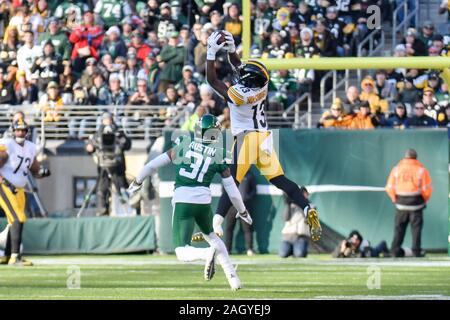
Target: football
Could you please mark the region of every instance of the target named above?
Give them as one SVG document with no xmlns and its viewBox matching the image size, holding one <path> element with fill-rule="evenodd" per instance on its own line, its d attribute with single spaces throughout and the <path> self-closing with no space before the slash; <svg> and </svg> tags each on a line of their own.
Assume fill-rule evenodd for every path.
<svg viewBox="0 0 450 320">
<path fill-rule="evenodd" d="M 220 37 L 217 42 L 219 44 L 223 44 L 221 43 L 225 42 L 225 33 L 223 31 L 219 31 L 220 33 Z"/>
</svg>

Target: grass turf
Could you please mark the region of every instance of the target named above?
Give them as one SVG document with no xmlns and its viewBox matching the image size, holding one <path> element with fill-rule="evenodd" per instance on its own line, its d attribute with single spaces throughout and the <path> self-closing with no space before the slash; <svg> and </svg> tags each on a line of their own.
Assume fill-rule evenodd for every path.
<svg viewBox="0 0 450 320">
<path fill-rule="evenodd" d="M 307 259 L 282 259 L 272 255 L 263 255 L 251 257 L 241 256 L 232 256 L 233 263 L 238 266 L 238 273 L 245 287 L 237 292 L 232 292 L 220 267 L 216 271 L 216 276 L 209 282 L 203 281 L 203 265 L 177 262 L 174 256 L 140 255 L 117 255 L 113 256 L 57 256 L 47 257 L 41 256 L 31 257 L 36 266 L 31 267 L 18 267 L 0 266 L 0 299 L 205 299 L 395 299 L 450 299 L 450 258 L 444 255 L 435 255 L 420 259 L 358 259 L 340 260 L 332 259 L 327 255 L 312 255 Z M 369 289 L 366 283 L 374 283 L 370 280 L 371 270 L 380 270 L 380 289 Z M 80 271 L 80 289 L 68 289 L 67 283 L 73 283 L 74 276 L 71 272 L 75 265 Z"/>
</svg>

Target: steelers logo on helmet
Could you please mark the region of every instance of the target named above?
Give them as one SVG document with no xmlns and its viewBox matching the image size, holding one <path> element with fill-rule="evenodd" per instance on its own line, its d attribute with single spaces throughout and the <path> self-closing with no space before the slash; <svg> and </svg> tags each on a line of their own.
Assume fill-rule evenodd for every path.
<svg viewBox="0 0 450 320">
<path fill-rule="evenodd" d="M 208 114 L 202 117 L 196 124 L 195 129 L 195 140 L 199 142 L 208 143 L 212 143 L 220 141 L 221 137 L 221 127 L 220 123 L 216 117 L 212 115 Z"/>
<path fill-rule="evenodd" d="M 269 81 L 269 73 L 266 67 L 261 63 L 255 60 L 248 60 L 245 64 L 239 71 L 239 83 L 249 88 L 261 88 L 265 86 Z"/>
<path fill-rule="evenodd" d="M 27 124 L 24 120 L 20 119 L 14 122 L 12 127 L 13 129 L 13 131 L 19 130 L 23 130 L 28 131 L 28 129 L 29 129 Z"/>
</svg>

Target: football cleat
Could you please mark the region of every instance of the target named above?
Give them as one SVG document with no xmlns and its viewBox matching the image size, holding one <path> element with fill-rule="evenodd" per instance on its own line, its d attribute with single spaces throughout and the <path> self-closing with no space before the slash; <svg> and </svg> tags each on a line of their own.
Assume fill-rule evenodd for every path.
<svg viewBox="0 0 450 320">
<path fill-rule="evenodd" d="M 9 260 L 10 260 L 10 256 L 3 256 L 1 257 L 0 258 L 0 264 L 8 264 Z"/>
<path fill-rule="evenodd" d="M 206 241 L 204 237 L 204 234 L 202 232 L 198 232 L 194 234 L 193 234 L 191 238 L 191 242 L 201 242 Z M 222 237 L 217 233 L 215 234 L 220 237 Z"/>
<path fill-rule="evenodd" d="M 227 279 L 231 288 L 232 291 L 236 291 L 242 288 L 243 286 L 239 278 L 236 273 L 233 273 L 228 276 L 227 274 Z"/>
<path fill-rule="evenodd" d="M 30 261 L 23 258 L 11 257 L 10 258 L 8 262 L 8 265 L 11 266 L 33 266 L 33 263 Z"/>
<path fill-rule="evenodd" d="M 210 281 L 213 277 L 215 273 L 215 262 L 216 252 L 215 248 L 211 247 L 210 249 L 210 253 L 209 253 L 207 258 L 205 262 L 204 277 L 204 278 L 206 281 Z"/>
<path fill-rule="evenodd" d="M 252 225 L 252 221 L 253 222 L 251 217 L 248 211 L 246 210 L 245 212 L 241 213 L 237 212 L 236 216 L 236 220 L 238 218 L 240 218 L 247 223 L 247 224 Z"/>
<path fill-rule="evenodd" d="M 320 240 L 322 232 L 322 230 L 316 209 L 310 207 L 307 212 L 306 221 L 309 226 L 310 229 L 311 239 L 316 242 L 316 241 Z"/>
</svg>

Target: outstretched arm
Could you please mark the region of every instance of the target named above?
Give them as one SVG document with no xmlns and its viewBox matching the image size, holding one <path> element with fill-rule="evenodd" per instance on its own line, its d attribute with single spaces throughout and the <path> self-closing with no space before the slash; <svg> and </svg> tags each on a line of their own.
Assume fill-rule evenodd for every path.
<svg viewBox="0 0 450 320">
<path fill-rule="evenodd" d="M 166 152 L 158 156 L 152 160 L 147 163 L 140 171 L 136 177 L 129 186 L 128 191 L 131 195 L 139 191 L 145 178 L 151 174 L 153 170 L 155 170 L 159 168 L 167 165 L 171 163 L 173 155 L 172 148 Z"/>
<path fill-rule="evenodd" d="M 226 42 L 224 42 L 221 44 L 216 44 L 221 35 L 219 32 L 215 32 L 210 35 L 208 39 L 207 50 L 206 73 L 206 79 L 208 84 L 220 95 L 226 100 L 229 100 L 227 92 L 228 88 L 223 82 L 218 79 L 215 68 L 215 64 L 216 54 L 219 50 L 225 46 Z"/>
</svg>

